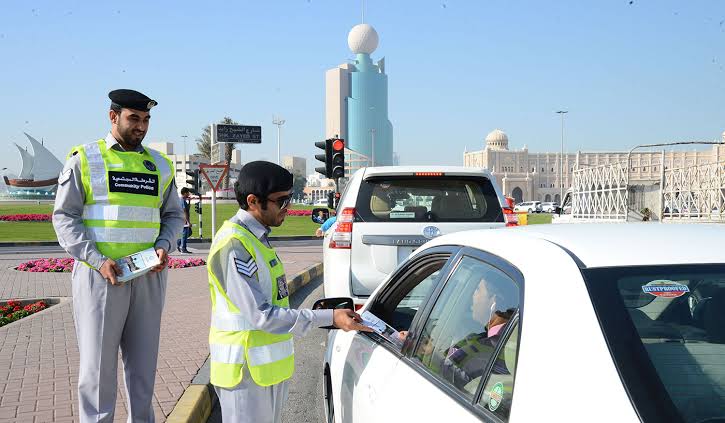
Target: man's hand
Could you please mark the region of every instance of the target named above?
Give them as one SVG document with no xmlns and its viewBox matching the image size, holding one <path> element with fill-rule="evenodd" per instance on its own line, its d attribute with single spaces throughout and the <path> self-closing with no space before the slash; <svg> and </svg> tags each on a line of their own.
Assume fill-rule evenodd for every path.
<svg viewBox="0 0 725 423">
<path fill-rule="evenodd" d="M 157 248 L 156 251 L 158 257 L 160 262 L 161 263 L 157 265 L 150 271 L 153 272 L 159 272 L 166 268 L 167 264 L 168 254 L 166 250 L 162 248 Z"/>
<path fill-rule="evenodd" d="M 321 228 L 317 228 L 316 231 L 315 236 L 318 237 L 323 237 L 324 235 L 324 233 Z"/>
<path fill-rule="evenodd" d="M 367 332 L 372 332 L 372 329 L 361 324 L 362 320 L 360 316 L 352 310 L 346 309 L 335 309 L 333 312 L 333 325 L 339 329 L 347 332 L 348 331 L 355 330 Z"/>
<path fill-rule="evenodd" d="M 103 263 L 99 269 L 99 271 L 103 278 L 109 282 L 113 285 L 121 284 L 117 280 L 116 275 L 120 275 L 122 273 L 120 267 L 113 259 L 107 258 Z"/>
</svg>

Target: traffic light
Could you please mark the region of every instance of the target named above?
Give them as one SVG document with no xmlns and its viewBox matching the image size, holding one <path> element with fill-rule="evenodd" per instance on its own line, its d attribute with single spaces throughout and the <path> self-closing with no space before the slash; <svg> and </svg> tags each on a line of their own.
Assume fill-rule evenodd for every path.
<svg viewBox="0 0 725 423">
<path fill-rule="evenodd" d="M 332 168 L 331 177 L 335 179 L 344 177 L 345 173 L 344 149 L 345 147 L 344 140 L 340 139 L 332 139 L 332 153 L 331 164 Z"/>
<path fill-rule="evenodd" d="M 201 215 L 202 213 L 202 211 L 201 202 L 197 202 L 196 204 L 195 202 L 195 210 L 197 214 Z"/>
<path fill-rule="evenodd" d="M 189 189 L 193 195 L 200 195 L 201 183 L 199 169 L 196 169 L 192 171 L 186 171 L 186 174 L 192 178 L 186 180 L 186 184 L 190 185 Z"/>
<path fill-rule="evenodd" d="M 324 163 L 325 165 L 324 167 L 320 166 L 315 168 L 315 171 L 323 175 L 327 178 L 330 178 L 332 174 L 332 139 L 328 139 L 324 141 L 315 142 L 315 146 L 320 149 L 324 150 L 324 154 L 319 154 L 315 155 L 315 159 Z"/>
</svg>

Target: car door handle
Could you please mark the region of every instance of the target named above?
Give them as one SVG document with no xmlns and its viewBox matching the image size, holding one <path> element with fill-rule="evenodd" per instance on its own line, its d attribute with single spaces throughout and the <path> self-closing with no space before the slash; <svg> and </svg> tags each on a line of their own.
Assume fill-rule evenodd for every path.
<svg viewBox="0 0 725 423">
<path fill-rule="evenodd" d="M 372 404 L 375 401 L 376 397 L 376 392 L 374 388 L 371 384 L 369 384 L 367 385 L 368 389 L 369 400 Z"/>
</svg>

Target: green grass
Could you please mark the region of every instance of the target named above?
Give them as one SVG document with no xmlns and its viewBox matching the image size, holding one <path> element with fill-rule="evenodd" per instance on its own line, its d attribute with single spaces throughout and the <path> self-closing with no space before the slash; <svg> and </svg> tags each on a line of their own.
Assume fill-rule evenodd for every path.
<svg viewBox="0 0 725 423">
<path fill-rule="evenodd" d="M 535 214 L 527 214 L 527 224 L 531 225 L 536 224 L 547 224 L 551 223 L 552 219 L 552 214 L 548 213 L 539 213 Z"/>
<path fill-rule="evenodd" d="M 57 240 L 54 230 L 50 222 L 0 222 L 0 241 L 53 241 Z M 319 225 L 314 223 L 309 216 L 288 216 L 282 226 L 273 229 L 271 236 L 293 236 L 300 235 L 313 236 Z M 48 214 L 52 212 L 53 205 L 0 205 L 0 215 L 7 214 Z M 238 209 L 237 204 L 217 204 L 217 228 L 221 226 L 225 220 L 235 214 Z M 211 238 L 211 205 L 207 200 L 203 205 L 202 219 L 203 225 L 203 238 Z M 192 238 L 198 238 L 198 217 L 192 204 L 191 210 Z M 293 206 L 293 209 L 312 209 L 312 206 Z"/>
</svg>

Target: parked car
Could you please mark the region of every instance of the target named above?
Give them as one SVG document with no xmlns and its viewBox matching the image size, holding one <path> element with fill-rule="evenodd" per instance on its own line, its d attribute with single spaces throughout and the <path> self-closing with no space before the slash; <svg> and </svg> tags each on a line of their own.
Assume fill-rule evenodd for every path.
<svg viewBox="0 0 725 423">
<path fill-rule="evenodd" d="M 516 205 L 514 209 L 515 213 L 516 212 L 538 213 L 542 211 L 542 203 L 539 201 L 529 201 L 527 202 L 523 202 Z"/>
<path fill-rule="evenodd" d="M 541 205 L 541 210 L 542 212 L 551 213 L 555 213 L 559 205 L 557 202 L 542 202 Z"/>
<path fill-rule="evenodd" d="M 722 422 L 725 397 L 725 257 L 722 253 L 723 225 L 592 224 L 588 225 L 541 225 L 496 231 L 466 231 L 439 237 L 417 250 L 374 292 L 360 312 L 376 333 L 329 331 L 323 370 L 327 422 L 577 422 Z M 349 299 L 323 299 L 314 306 L 330 308 L 353 301 Z"/>
<path fill-rule="evenodd" d="M 483 169 L 464 167 L 431 167 L 391 166 L 387 167 L 370 167 L 358 170 L 349 181 L 337 207 L 337 222 L 325 233 L 323 242 L 325 295 L 332 297 L 352 297 L 357 307 L 361 306 L 376 287 L 409 255 L 422 244 L 440 235 L 470 229 L 493 229 L 515 224 L 516 219 L 490 172 Z"/>
</svg>

